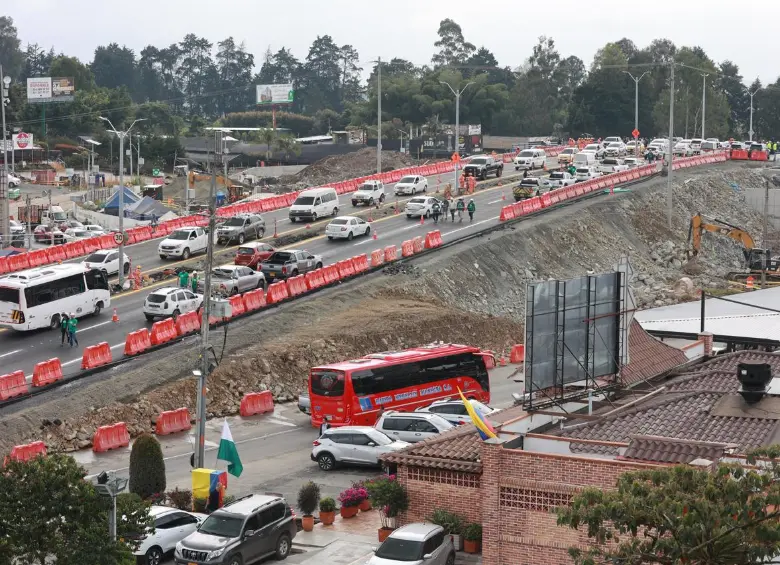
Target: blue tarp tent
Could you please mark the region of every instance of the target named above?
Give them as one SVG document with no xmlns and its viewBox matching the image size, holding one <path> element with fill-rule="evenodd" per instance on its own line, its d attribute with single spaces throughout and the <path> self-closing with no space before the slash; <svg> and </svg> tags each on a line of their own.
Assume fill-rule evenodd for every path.
<svg viewBox="0 0 780 565">
<path fill-rule="evenodd" d="M 119 192 L 119 188 L 117 188 L 112 195 L 106 202 L 104 206 L 104 213 L 111 215 L 118 216 Z M 141 198 L 128 187 L 124 187 L 124 197 L 125 217 L 129 216 L 127 210 L 131 209 L 134 204 L 138 202 Z"/>
</svg>

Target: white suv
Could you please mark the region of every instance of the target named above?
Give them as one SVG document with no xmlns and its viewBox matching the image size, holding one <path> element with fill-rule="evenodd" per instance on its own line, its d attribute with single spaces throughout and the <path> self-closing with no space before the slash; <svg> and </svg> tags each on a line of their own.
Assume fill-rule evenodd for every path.
<svg viewBox="0 0 780 565">
<path fill-rule="evenodd" d="M 202 304 L 203 300 L 203 295 L 194 293 L 186 289 L 174 287 L 164 287 L 154 291 L 147 296 L 144 302 L 143 308 L 143 312 L 147 320 L 151 322 L 154 318 L 161 317 L 172 317 L 175 319 L 179 315 L 198 310 Z"/>
<path fill-rule="evenodd" d="M 383 414 L 375 424 L 375 428 L 393 439 L 414 443 L 428 439 L 452 428 L 453 424 L 440 416 L 432 413 L 388 411 Z"/>
<path fill-rule="evenodd" d="M 385 199 L 385 191 L 383 183 L 378 180 L 369 180 L 364 182 L 358 190 L 351 195 L 351 202 L 353 207 L 363 204 L 368 206 L 372 206 L 383 203 Z"/>
<path fill-rule="evenodd" d="M 379 461 L 378 457 L 383 454 L 400 450 L 411 444 L 401 441 L 395 441 L 376 429 L 366 426 L 345 426 L 326 430 L 318 439 L 314 441 L 311 456 L 312 461 L 316 461 L 321 469 L 325 471 L 332 471 L 339 463 L 379 466 Z"/>
<path fill-rule="evenodd" d="M 196 531 L 201 522 L 206 519 L 207 515 L 188 512 L 174 508 L 153 505 L 149 509 L 149 515 L 153 520 L 154 532 L 147 532 L 137 549 L 133 552 L 139 562 L 149 565 L 160 565 L 165 555 L 174 551 L 177 543 Z"/>
<path fill-rule="evenodd" d="M 97 269 L 101 270 L 107 275 L 114 275 L 119 273 L 119 252 L 116 250 L 98 250 L 89 255 L 82 263 L 86 269 Z M 131 262 L 130 258 L 124 254 L 124 274 L 130 273 Z"/>
<path fill-rule="evenodd" d="M 183 227 L 174 231 L 158 245 L 158 253 L 161 259 L 166 259 L 172 257 L 179 257 L 186 260 L 193 254 L 207 251 L 209 236 L 203 228 L 199 227 Z"/>
</svg>

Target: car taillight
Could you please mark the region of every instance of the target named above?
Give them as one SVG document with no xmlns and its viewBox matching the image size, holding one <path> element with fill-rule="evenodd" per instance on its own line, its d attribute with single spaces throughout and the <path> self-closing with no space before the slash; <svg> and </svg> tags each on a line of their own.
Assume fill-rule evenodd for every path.
<svg viewBox="0 0 780 565">
<path fill-rule="evenodd" d="M 342 231 L 347 231 L 347 228 L 346 227 L 342 227 L 341 230 Z"/>
<path fill-rule="evenodd" d="M 313 442 L 313 446 L 320 446 L 321 444 L 318 440 L 314 440 Z"/>
<path fill-rule="evenodd" d="M 287 273 L 287 268 L 283 266 L 281 270 L 282 275 Z"/>
</svg>

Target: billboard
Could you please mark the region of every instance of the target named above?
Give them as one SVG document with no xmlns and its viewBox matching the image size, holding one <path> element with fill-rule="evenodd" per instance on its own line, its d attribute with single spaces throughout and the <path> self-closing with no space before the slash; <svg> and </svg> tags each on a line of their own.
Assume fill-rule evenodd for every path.
<svg viewBox="0 0 780 565">
<path fill-rule="evenodd" d="M 28 103 L 46 103 L 69 102 L 73 101 L 75 96 L 75 83 L 73 78 L 63 77 L 36 77 L 27 79 L 27 99 Z"/>
<path fill-rule="evenodd" d="M 294 92 L 292 84 L 273 84 L 269 85 L 256 85 L 256 103 L 260 105 L 289 104 L 294 102 Z"/>
</svg>

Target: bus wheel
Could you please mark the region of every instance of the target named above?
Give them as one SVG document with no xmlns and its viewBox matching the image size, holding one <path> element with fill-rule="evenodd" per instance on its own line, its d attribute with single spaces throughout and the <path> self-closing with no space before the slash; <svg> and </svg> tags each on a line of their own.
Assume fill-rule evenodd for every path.
<svg viewBox="0 0 780 565">
<path fill-rule="evenodd" d="M 103 305 L 103 303 L 102 302 L 98 302 L 95 306 L 93 313 L 94 316 L 99 316 L 101 312 Z"/>
<path fill-rule="evenodd" d="M 55 329 L 59 327 L 60 327 L 61 322 L 61 318 L 59 314 L 56 314 L 52 316 L 50 323 L 50 329 Z"/>
</svg>

